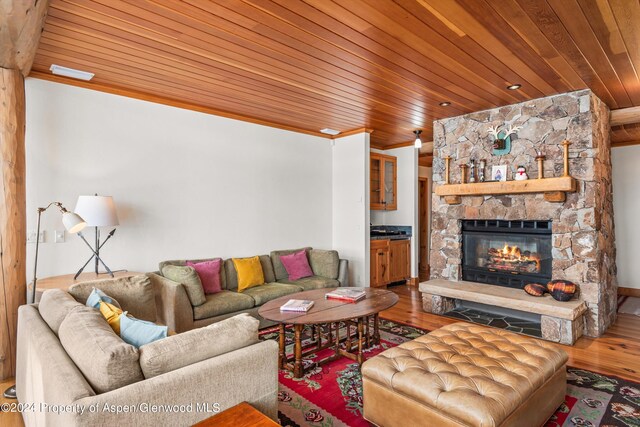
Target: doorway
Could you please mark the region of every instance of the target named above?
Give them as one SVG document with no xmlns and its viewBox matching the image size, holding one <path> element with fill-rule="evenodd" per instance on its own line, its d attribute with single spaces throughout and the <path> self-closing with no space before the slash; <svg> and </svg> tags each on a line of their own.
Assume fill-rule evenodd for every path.
<svg viewBox="0 0 640 427">
<path fill-rule="evenodd" d="M 430 179 L 426 177 L 419 177 L 419 263 L 419 282 L 429 280 L 430 271 L 429 264 L 430 230 L 430 200 L 431 194 Z"/>
</svg>

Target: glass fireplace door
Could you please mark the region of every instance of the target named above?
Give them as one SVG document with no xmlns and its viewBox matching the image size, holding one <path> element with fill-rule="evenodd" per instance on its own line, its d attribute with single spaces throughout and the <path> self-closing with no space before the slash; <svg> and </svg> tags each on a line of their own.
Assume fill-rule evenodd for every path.
<svg viewBox="0 0 640 427">
<path fill-rule="evenodd" d="M 483 283 L 495 284 L 512 287 L 523 287 L 526 283 L 537 282 L 545 283 L 551 279 L 552 269 L 551 244 L 551 234 L 529 233 L 523 229 L 510 229 L 485 231 L 469 230 L 465 231 L 463 226 L 463 279 Z"/>
</svg>

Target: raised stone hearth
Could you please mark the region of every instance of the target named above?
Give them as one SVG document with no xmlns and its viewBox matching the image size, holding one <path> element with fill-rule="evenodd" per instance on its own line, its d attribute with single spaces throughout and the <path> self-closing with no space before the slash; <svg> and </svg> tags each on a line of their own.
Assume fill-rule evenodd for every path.
<svg viewBox="0 0 640 427">
<path fill-rule="evenodd" d="M 525 166 L 530 179 L 536 178 L 538 172 L 535 158 L 539 149 L 545 154 L 544 177 L 557 177 L 563 174 L 562 140 L 571 141 L 569 149 L 569 172 L 577 181 L 577 192 L 567 193 L 563 203 L 545 201 L 543 194 L 512 194 L 477 196 L 462 196 L 460 205 L 450 205 L 441 197 L 434 194 L 432 208 L 430 267 L 432 278 L 456 282 L 461 279 L 462 248 L 461 235 L 461 219 L 552 220 L 552 274 L 554 279 L 565 279 L 575 282 L 579 288 L 578 300 L 587 303 L 583 329 L 587 336 L 599 336 L 615 321 L 617 292 L 609 133 L 609 111 L 605 104 L 588 90 L 584 90 L 530 101 L 434 122 L 434 146 L 433 179 L 435 186 L 444 185 L 445 157 L 452 156 L 450 179 L 451 184 L 460 183 L 460 165 L 469 164 L 470 160 L 486 160 L 486 175 L 490 176 L 491 166 L 500 164 L 508 166 L 507 180 L 512 180 L 518 164 Z M 522 126 L 512 144 L 511 153 L 501 156 L 492 155 L 492 142 L 487 133 L 488 126 Z M 557 329 L 559 335 L 566 326 L 546 319 L 546 329 Z M 571 329 L 582 328 L 582 322 L 572 322 Z M 445 300 L 434 304 L 449 304 Z"/>
<path fill-rule="evenodd" d="M 584 315 L 587 310 L 586 302 L 576 299 L 566 302 L 555 301 L 549 294 L 543 297 L 533 297 L 518 289 L 461 281 L 454 282 L 440 279 L 433 279 L 420 284 L 424 310 L 431 313 L 443 315 L 460 308 L 456 302 L 471 302 L 509 309 L 515 312 L 521 312 L 533 314 L 536 318 L 541 332 L 540 337 L 546 340 L 571 345 L 584 333 Z"/>
</svg>

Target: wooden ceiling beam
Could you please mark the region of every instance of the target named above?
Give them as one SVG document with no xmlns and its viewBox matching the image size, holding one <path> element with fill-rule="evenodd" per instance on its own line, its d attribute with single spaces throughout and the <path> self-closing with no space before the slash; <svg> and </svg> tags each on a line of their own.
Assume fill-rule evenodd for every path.
<svg viewBox="0 0 640 427">
<path fill-rule="evenodd" d="M 610 123 L 611 127 L 623 125 L 636 123 L 640 123 L 640 106 L 635 106 L 637 107 L 632 107 L 620 109 L 612 110 L 610 117 Z"/>
<path fill-rule="evenodd" d="M 37 49 L 40 37 L 43 30 L 48 9 L 49 0 L 0 0 L 0 68 L 20 70 L 24 77 L 30 72 Z"/>
</svg>

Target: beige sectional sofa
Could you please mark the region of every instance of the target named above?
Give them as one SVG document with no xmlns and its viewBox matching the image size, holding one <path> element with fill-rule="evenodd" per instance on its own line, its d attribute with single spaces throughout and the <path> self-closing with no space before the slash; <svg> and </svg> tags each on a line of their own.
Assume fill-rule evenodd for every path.
<svg viewBox="0 0 640 427">
<path fill-rule="evenodd" d="M 309 263 L 314 275 L 294 281 L 290 281 L 286 271 L 280 260 L 280 256 L 290 254 L 302 249 L 283 250 L 273 251 L 268 255 L 259 256 L 266 284 L 248 289 L 241 293 L 237 291 L 238 285 L 237 273 L 231 258 L 224 260 L 221 275 L 222 292 L 206 295 L 206 302 L 197 306 L 192 305 L 182 284 L 163 277 L 161 273 L 164 267 L 168 265 L 185 266 L 187 260 L 173 260 L 160 262 L 159 272 L 149 274 L 156 287 L 159 308 L 163 316 L 162 322 L 177 332 L 181 332 L 208 325 L 241 313 L 249 313 L 260 320 L 260 327 L 266 327 L 271 323 L 261 318 L 257 313 L 260 306 L 270 300 L 306 290 L 344 286 L 348 286 L 348 262 L 339 258 L 338 251 L 303 248 L 307 250 Z M 189 260 L 198 263 L 216 258 Z"/>
<path fill-rule="evenodd" d="M 152 426 L 169 425 L 184 426 L 193 424 L 241 402 L 246 401 L 273 419 L 277 421 L 277 344 L 272 340 L 260 342 L 258 338 L 258 321 L 250 315 L 240 315 L 209 326 L 165 338 L 137 348 L 124 342 L 113 331 L 98 310 L 83 305 L 92 287 L 98 287 L 115 298 L 122 309 L 141 319 L 162 323 L 165 312 L 156 310 L 154 284 L 146 275 L 131 278 L 82 283 L 71 287 L 70 294 L 60 290 L 45 290 L 39 304 L 20 306 L 18 314 L 17 369 L 16 380 L 18 399 L 25 409 L 23 415 L 26 426 L 73 426 L 118 425 Z"/>
</svg>

